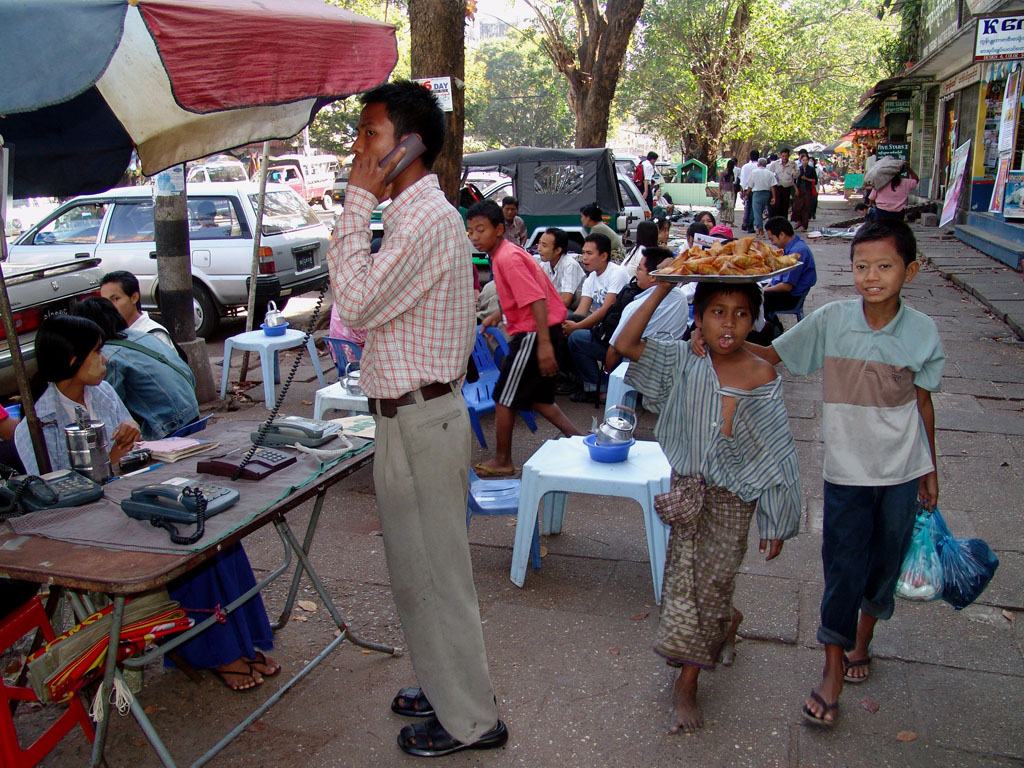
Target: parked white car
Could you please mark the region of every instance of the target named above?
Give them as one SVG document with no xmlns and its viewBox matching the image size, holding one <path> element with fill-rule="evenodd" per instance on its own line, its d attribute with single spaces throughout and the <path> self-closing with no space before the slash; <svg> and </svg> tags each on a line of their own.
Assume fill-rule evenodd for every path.
<svg viewBox="0 0 1024 768">
<path fill-rule="evenodd" d="M 158 310 L 158 279 L 153 217 L 153 189 L 149 186 L 118 188 L 100 194 L 80 196 L 66 203 L 15 241 L 9 249 L 11 264 L 45 264 L 99 256 L 103 271 L 127 270 L 139 279 L 143 309 Z M 204 338 L 214 331 L 220 318 L 246 308 L 258 201 L 258 185 L 252 181 L 190 184 L 187 189 L 196 334 Z M 286 185 L 268 184 L 257 283 L 257 311 L 261 317 L 268 300 L 275 300 L 280 309 L 290 296 L 320 288 L 328 278 L 326 260 L 329 232 L 306 202 Z"/>
</svg>

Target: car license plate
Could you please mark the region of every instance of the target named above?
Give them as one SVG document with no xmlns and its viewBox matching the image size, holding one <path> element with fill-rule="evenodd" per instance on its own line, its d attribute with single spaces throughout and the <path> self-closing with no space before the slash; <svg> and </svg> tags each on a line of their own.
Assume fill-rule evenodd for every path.
<svg viewBox="0 0 1024 768">
<path fill-rule="evenodd" d="M 314 245 L 299 249 L 300 248 L 293 249 L 293 253 L 295 260 L 295 271 L 298 273 L 311 270 L 316 268 L 316 255 L 318 247 Z"/>
</svg>

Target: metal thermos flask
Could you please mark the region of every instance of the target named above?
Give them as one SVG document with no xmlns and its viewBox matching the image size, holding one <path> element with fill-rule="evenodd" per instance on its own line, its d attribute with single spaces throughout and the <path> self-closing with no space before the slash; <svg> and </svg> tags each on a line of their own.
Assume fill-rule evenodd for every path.
<svg viewBox="0 0 1024 768">
<path fill-rule="evenodd" d="M 95 482 L 101 484 L 110 479 L 113 475 L 109 454 L 109 449 L 104 422 L 90 419 L 84 410 L 78 409 L 76 422 L 66 426 L 64 429 L 71 467 L 76 471 L 91 478 Z"/>
</svg>

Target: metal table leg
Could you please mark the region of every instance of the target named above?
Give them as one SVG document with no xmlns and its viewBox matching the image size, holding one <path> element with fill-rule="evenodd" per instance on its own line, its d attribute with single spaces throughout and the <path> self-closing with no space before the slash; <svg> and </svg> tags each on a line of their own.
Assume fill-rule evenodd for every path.
<svg viewBox="0 0 1024 768">
<path fill-rule="evenodd" d="M 100 692 L 102 720 L 98 723 L 93 746 L 91 764 L 92 768 L 99 768 L 103 760 L 103 755 L 110 714 L 110 695 L 113 689 L 114 676 L 117 665 L 117 658 L 119 642 L 125 604 L 125 596 L 117 594 L 114 598 L 113 610 L 111 616 L 111 626 L 103 679 L 100 685 Z"/>
<path fill-rule="evenodd" d="M 303 569 L 299 563 L 296 567 L 284 607 L 276 623 L 270 625 L 275 632 L 283 628 L 288 623 L 297 595 Z M 301 548 L 302 552 L 308 555 L 310 550 L 326 495 L 326 488 L 322 487 L 317 494 Z M 284 540 L 285 547 L 289 547 L 288 541 Z"/>
</svg>

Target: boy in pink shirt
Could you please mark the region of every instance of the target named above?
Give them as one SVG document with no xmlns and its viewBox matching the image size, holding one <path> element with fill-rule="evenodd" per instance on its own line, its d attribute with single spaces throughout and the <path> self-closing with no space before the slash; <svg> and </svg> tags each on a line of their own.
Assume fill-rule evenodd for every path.
<svg viewBox="0 0 1024 768">
<path fill-rule="evenodd" d="M 568 312 L 553 284 L 533 257 L 524 250 L 503 238 L 505 219 L 501 208 L 494 201 L 486 200 L 472 206 L 467 213 L 468 233 L 474 247 L 488 254 L 501 308 L 483 320 L 482 327 L 497 326 L 504 312 L 506 328 L 511 336 L 510 350 L 504 361 L 494 394 L 496 406 L 496 451 L 493 459 L 474 465 L 474 472 L 483 477 L 507 477 L 517 472 L 510 455 L 516 411 L 534 409 L 567 436 L 581 434 L 555 403 L 555 375 L 558 369 L 554 347 Z"/>
</svg>

